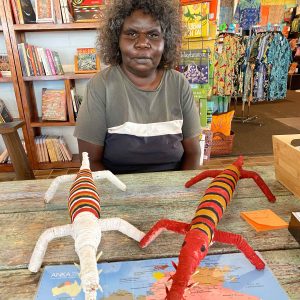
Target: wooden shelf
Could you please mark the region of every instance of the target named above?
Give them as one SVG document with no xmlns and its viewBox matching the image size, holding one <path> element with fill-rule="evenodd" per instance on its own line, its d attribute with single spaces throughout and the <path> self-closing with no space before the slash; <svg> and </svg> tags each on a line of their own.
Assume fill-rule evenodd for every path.
<svg viewBox="0 0 300 300">
<path fill-rule="evenodd" d="M 0 163 L 0 172 L 14 172 L 14 170 L 12 164 L 10 164 L 4 163 L 6 164 Z"/>
<path fill-rule="evenodd" d="M 80 154 L 73 154 L 72 157 L 72 161 L 68 162 L 57 162 L 39 163 L 38 165 L 38 169 L 44 169 L 69 168 L 79 168 L 81 164 L 80 162 L 79 155 Z"/>
<path fill-rule="evenodd" d="M 14 24 L 12 28 L 16 31 L 32 32 L 35 31 L 58 31 L 79 30 L 85 30 L 96 29 L 100 26 L 98 22 L 92 22 L 90 23 L 78 23 L 58 24 L 53 24 L 49 23 L 45 24 Z"/>
<path fill-rule="evenodd" d="M 12 77 L 0 77 L 0 82 L 12 82 Z"/>
<path fill-rule="evenodd" d="M 30 123 L 31 125 L 31 127 L 52 127 L 69 126 L 75 126 L 75 122 L 63 121 L 42 121 L 42 119 L 40 118 L 36 121 L 34 121 Z"/>
<path fill-rule="evenodd" d="M 72 72 L 69 72 L 62 75 L 36 76 L 29 76 L 23 77 L 23 80 L 26 81 L 47 81 L 56 80 L 75 79 L 89 79 L 95 75 L 96 73 L 78 74 L 76 74 Z"/>
</svg>

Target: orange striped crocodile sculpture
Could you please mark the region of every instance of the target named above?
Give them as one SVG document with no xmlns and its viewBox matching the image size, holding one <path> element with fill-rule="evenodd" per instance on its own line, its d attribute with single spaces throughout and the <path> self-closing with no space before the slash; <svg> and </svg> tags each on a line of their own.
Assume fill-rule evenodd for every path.
<svg viewBox="0 0 300 300">
<path fill-rule="evenodd" d="M 234 163 L 222 171 L 218 170 L 208 170 L 201 173 L 190 180 L 184 185 L 188 188 L 199 181 L 209 177 L 215 177 L 205 192 L 204 196 L 201 198 L 195 214 L 190 224 L 171 220 L 161 220 L 157 222 L 143 238 L 140 242 L 140 246 L 143 248 L 150 244 L 163 230 L 167 230 L 186 235 L 179 255 L 178 266 L 174 263 L 173 264 L 176 270 L 175 274 L 170 277 L 173 281 L 170 290 L 166 288 L 167 291 L 166 300 L 180 300 L 184 299 L 185 290 L 190 287 L 189 282 L 196 269 L 199 264 L 206 256 L 212 242 L 220 242 L 235 245 L 258 270 L 264 269 L 265 264 L 241 235 L 220 231 L 216 228 L 230 202 L 238 180 L 245 178 L 253 178 L 270 202 L 275 202 L 275 197 L 266 184 L 258 174 L 252 171 L 242 170 L 243 158 L 239 157 Z"/>
</svg>

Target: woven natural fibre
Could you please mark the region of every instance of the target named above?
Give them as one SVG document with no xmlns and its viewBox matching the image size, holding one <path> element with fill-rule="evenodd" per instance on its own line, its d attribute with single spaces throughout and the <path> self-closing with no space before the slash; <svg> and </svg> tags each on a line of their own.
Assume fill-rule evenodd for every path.
<svg viewBox="0 0 300 300">
<path fill-rule="evenodd" d="M 229 136 L 225 136 L 223 133 L 217 132 L 213 134 L 212 146 L 211 147 L 211 151 L 210 156 L 224 155 L 232 153 L 233 144 L 234 138 L 235 135 L 233 131 L 231 131 Z M 217 139 L 215 139 L 215 137 L 220 137 Z"/>
</svg>

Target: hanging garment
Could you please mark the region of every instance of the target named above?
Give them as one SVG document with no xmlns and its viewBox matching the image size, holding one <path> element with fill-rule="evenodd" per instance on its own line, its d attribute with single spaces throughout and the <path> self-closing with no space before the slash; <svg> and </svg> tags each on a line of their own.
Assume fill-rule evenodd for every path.
<svg viewBox="0 0 300 300">
<path fill-rule="evenodd" d="M 246 54 L 245 57 L 245 70 L 243 92 L 243 101 L 246 102 L 269 101 L 282 99 L 286 97 L 288 69 L 292 58 L 290 46 L 287 39 L 283 36 L 281 32 L 264 32 L 251 36 L 248 41 Z"/>
<path fill-rule="evenodd" d="M 240 0 L 237 6 L 234 17 L 234 22 L 240 25 L 240 27 L 244 30 L 248 30 L 254 25 L 260 22 L 260 15 L 261 1 L 259 0 Z"/>
<path fill-rule="evenodd" d="M 215 58 L 214 69 L 213 92 L 214 95 L 225 96 L 232 96 L 235 92 L 235 84 L 237 80 L 238 74 L 236 74 L 236 66 L 241 57 L 245 52 L 245 47 L 243 42 L 241 38 L 235 35 L 225 34 L 224 38 L 220 36 L 217 40 L 214 55 L 215 53 L 214 60 Z"/>
<path fill-rule="evenodd" d="M 288 41 L 281 33 L 277 33 L 272 41 L 269 49 L 267 55 L 267 60 L 269 65 L 270 71 L 270 79 L 268 96 L 268 100 L 275 100 L 282 99 L 286 97 L 287 87 L 287 82 L 288 72 L 289 66 L 292 61 L 292 54 L 290 46 Z"/>
</svg>

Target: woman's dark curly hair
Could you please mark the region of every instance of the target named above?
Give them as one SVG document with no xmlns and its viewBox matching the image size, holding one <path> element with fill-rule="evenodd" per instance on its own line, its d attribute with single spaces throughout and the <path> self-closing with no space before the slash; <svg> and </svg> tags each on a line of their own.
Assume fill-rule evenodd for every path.
<svg viewBox="0 0 300 300">
<path fill-rule="evenodd" d="M 161 68 L 170 68 L 174 66 L 178 60 L 182 35 L 181 20 L 179 9 L 179 0 L 114 0 L 112 5 L 105 12 L 105 18 L 99 29 L 96 45 L 102 59 L 104 63 L 114 65 L 119 65 L 122 61 L 119 48 L 119 38 L 125 18 L 131 15 L 134 10 L 141 10 L 147 14 L 149 14 L 155 19 L 159 21 L 162 29 L 165 44 L 161 61 L 158 67 Z"/>
</svg>

